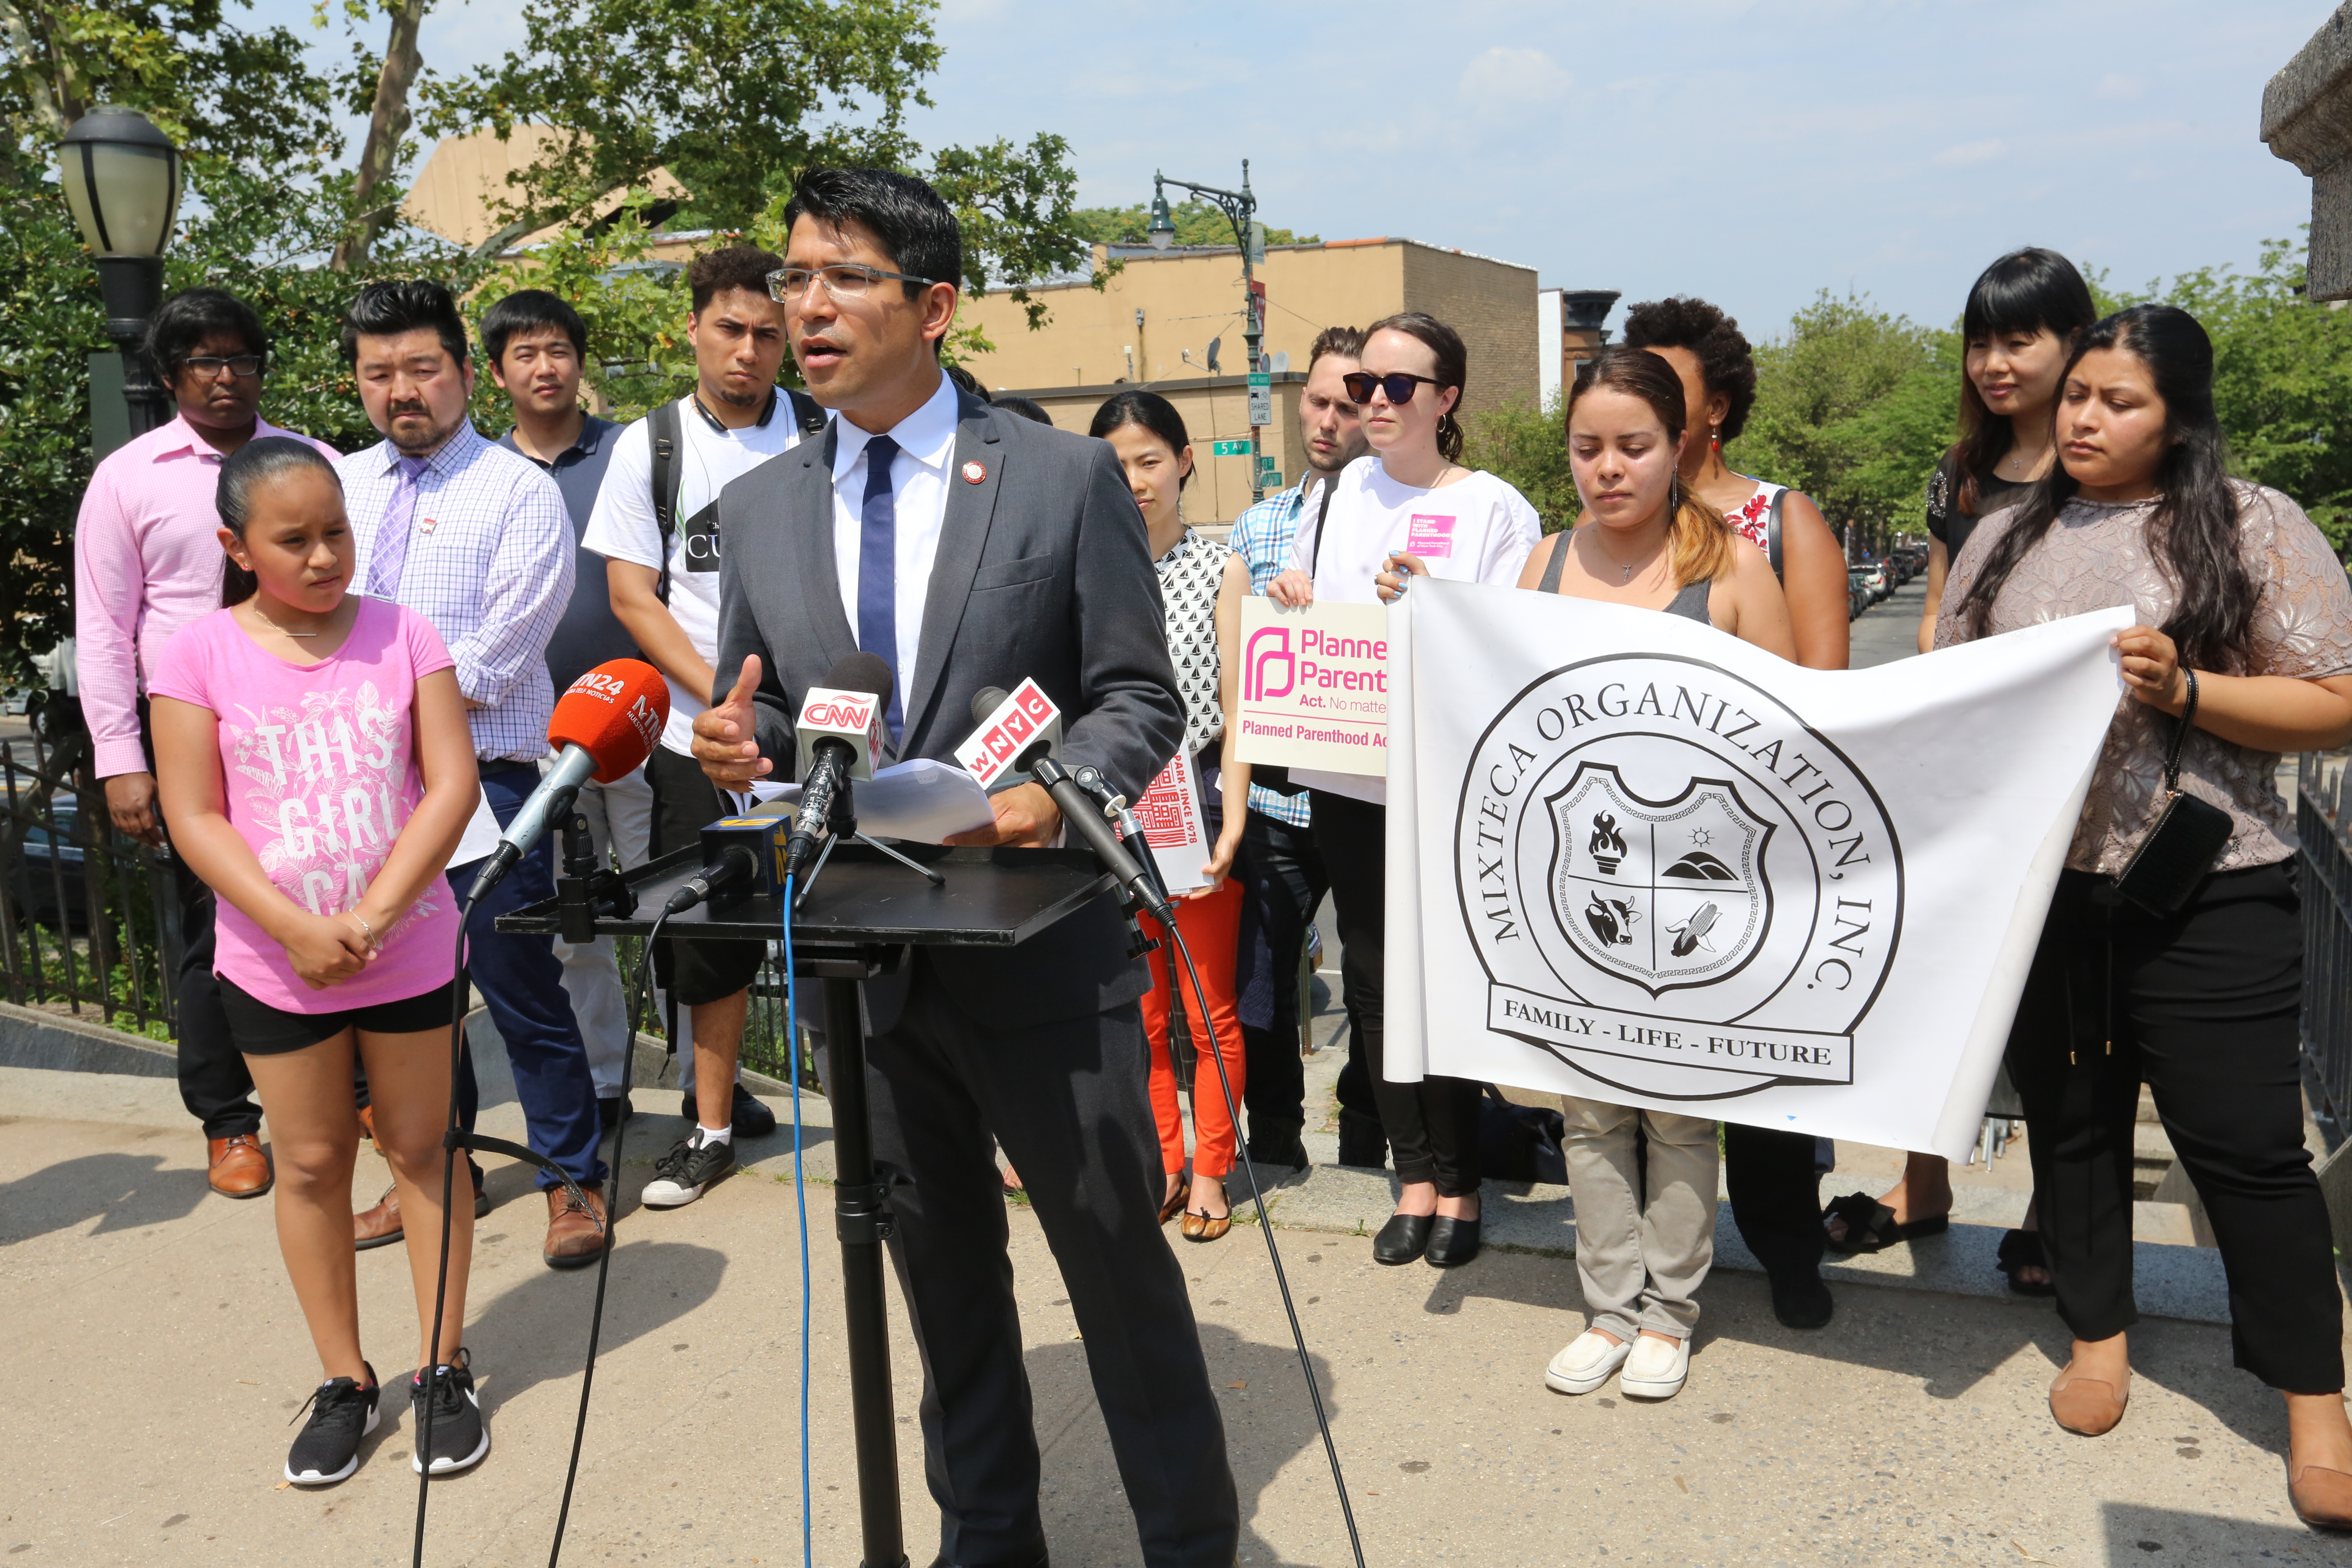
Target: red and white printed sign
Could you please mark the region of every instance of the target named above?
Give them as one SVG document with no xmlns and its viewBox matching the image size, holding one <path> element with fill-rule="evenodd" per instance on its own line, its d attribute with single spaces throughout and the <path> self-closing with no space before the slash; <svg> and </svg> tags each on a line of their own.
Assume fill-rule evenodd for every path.
<svg viewBox="0 0 2352 1568">
<path fill-rule="evenodd" d="M 1212 854 L 1191 760 L 1181 752 L 1151 783 L 1133 810 L 1153 853 L 1163 882 L 1170 893 L 1180 893 L 1206 886 L 1209 881 L 1202 869 Z"/>
<path fill-rule="evenodd" d="M 956 760 L 987 789 L 1012 769 L 1020 753 L 1060 718 L 1058 709 L 1033 679 L 1026 679 L 992 712 L 976 731 L 957 748 Z"/>
</svg>

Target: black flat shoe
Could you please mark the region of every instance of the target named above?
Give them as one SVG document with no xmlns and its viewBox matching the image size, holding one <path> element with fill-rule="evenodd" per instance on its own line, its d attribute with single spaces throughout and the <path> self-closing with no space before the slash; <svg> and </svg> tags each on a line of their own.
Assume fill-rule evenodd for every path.
<svg viewBox="0 0 2352 1568">
<path fill-rule="evenodd" d="M 1423 1257 L 1430 1238 L 1433 1216 L 1397 1214 L 1392 1215 L 1374 1237 L 1373 1255 L 1376 1261 L 1384 1265 L 1398 1266 L 1409 1263 Z"/>
<path fill-rule="evenodd" d="M 1465 1265 L 1478 1255 L 1481 1243 L 1481 1221 L 1477 1218 L 1465 1219 L 1438 1215 L 1430 1228 L 1425 1257 L 1431 1267 L 1444 1268 Z"/>
<path fill-rule="evenodd" d="M 1769 1275 L 1772 1309 L 1780 1323 L 1797 1330 L 1814 1330 L 1825 1326 L 1833 1315 L 1834 1304 L 1831 1291 L 1816 1271 Z"/>
</svg>

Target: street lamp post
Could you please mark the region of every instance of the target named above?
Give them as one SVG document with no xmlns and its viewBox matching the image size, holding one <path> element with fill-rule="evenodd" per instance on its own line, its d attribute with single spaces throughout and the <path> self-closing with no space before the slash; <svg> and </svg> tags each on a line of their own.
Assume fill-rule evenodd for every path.
<svg viewBox="0 0 2352 1568">
<path fill-rule="evenodd" d="M 171 400 L 142 350 L 149 319 L 161 303 L 163 276 L 163 253 L 170 238 L 182 189 L 179 153 L 167 137 L 140 111 L 110 104 L 93 107 L 67 131 L 60 147 L 60 177 L 68 206 L 94 258 L 106 315 L 106 331 L 121 348 L 124 397 L 133 437 L 159 427 L 170 418 Z"/>
<path fill-rule="evenodd" d="M 1243 261 L 1247 368 L 1251 390 L 1271 384 L 1255 379 L 1267 374 L 1261 351 L 1264 327 L 1261 303 L 1254 280 L 1252 250 L 1255 201 L 1249 185 L 1247 159 L 1243 161 L 1243 187 L 1237 192 L 1168 178 L 1155 171 L 1155 195 L 1146 237 L 1154 249 L 1166 250 L 1176 237 L 1171 214 L 1164 195 L 1164 185 L 1172 184 L 1196 196 L 1207 198 L 1225 215 L 1234 228 Z M 1263 499 L 1260 426 L 1254 416 L 1251 423 L 1249 466 L 1253 504 Z M 1270 422 L 1270 391 L 1265 403 Z"/>
</svg>

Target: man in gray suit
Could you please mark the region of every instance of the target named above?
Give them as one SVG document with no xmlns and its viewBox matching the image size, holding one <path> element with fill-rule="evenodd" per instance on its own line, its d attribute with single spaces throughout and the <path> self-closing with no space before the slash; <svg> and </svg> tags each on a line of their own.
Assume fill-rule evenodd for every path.
<svg viewBox="0 0 2352 1568">
<path fill-rule="evenodd" d="M 956 390 L 936 359 L 957 305 L 961 247 L 954 216 L 923 182 L 879 170 L 817 170 L 804 176 L 788 209 L 786 267 L 771 280 L 810 393 L 837 415 L 826 436 L 740 478 L 723 491 L 719 677 L 740 671 L 695 724 L 695 752 L 714 782 L 732 789 L 793 764 L 793 721 L 805 689 L 857 648 L 882 658 L 896 676 L 888 718 L 896 757 L 951 761 L 979 689 L 1034 678 L 1065 712 L 1066 763 L 1092 763 L 1133 798 L 1177 750 L 1183 723 L 1141 520 L 1108 446 L 1003 414 Z M 866 987 L 876 1156 L 903 1174 L 890 1249 L 926 1368 L 921 1415 L 930 1489 L 942 1513 L 941 1564 L 1027 1568 L 1047 1562 L 1037 1500 L 1039 1465 L 991 1138 L 1018 1168 L 1063 1274 L 1147 1562 L 1153 1568 L 1230 1568 L 1237 1542 L 1237 1500 L 1183 1279 L 1155 1220 L 1161 1182 L 1138 1002 L 1148 983 L 1108 896 L 1008 953 L 919 948 L 901 976 Z M 994 795 L 994 825 L 958 842 L 1042 847 L 1063 826 L 1051 797 L 1033 783 Z"/>
</svg>

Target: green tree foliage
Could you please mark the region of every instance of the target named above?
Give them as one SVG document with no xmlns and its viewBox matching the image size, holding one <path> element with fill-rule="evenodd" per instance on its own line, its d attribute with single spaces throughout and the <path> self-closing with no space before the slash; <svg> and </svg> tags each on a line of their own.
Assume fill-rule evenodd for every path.
<svg viewBox="0 0 2352 1568">
<path fill-rule="evenodd" d="M 1148 244 L 1149 205 L 1139 204 L 1132 206 L 1084 208 L 1072 213 L 1073 226 L 1091 244 Z M 1171 217 L 1178 247 L 1231 247 L 1235 243 L 1232 223 L 1222 210 L 1206 200 L 1195 197 L 1171 205 Z M 1290 229 L 1267 226 L 1266 243 L 1270 246 L 1318 242 L 1319 235 L 1298 236 Z"/>
<path fill-rule="evenodd" d="M 1482 411 L 1472 409 L 1464 415 L 1465 467 L 1492 472 L 1517 489 L 1538 511 L 1547 534 L 1570 526 L 1580 510 L 1570 470 L 1564 434 L 1564 398 L 1557 394 L 1540 409 L 1518 400 Z"/>
</svg>

